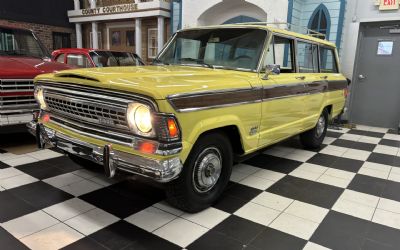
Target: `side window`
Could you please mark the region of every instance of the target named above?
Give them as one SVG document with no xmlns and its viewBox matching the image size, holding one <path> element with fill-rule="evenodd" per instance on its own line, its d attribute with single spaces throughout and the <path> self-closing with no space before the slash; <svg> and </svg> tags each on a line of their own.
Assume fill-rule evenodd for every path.
<svg viewBox="0 0 400 250">
<path fill-rule="evenodd" d="M 90 61 L 88 59 L 85 55 L 77 54 L 68 54 L 67 57 L 67 64 L 72 65 L 83 68 L 91 67 Z"/>
<path fill-rule="evenodd" d="M 319 72 L 318 65 L 318 47 L 317 45 L 299 41 L 297 44 L 297 58 L 299 66 L 299 72 L 302 73 L 315 73 Z"/>
<path fill-rule="evenodd" d="M 274 36 L 270 46 L 269 46 L 266 58 L 264 64 L 264 70 L 265 66 L 275 64 L 281 66 L 281 73 L 295 73 L 294 61 L 293 54 L 293 39 L 280 37 L 278 36 Z"/>
<path fill-rule="evenodd" d="M 324 73 L 338 73 L 338 71 L 336 59 L 335 54 L 333 49 L 320 46 L 320 64 L 321 72 Z"/>
<path fill-rule="evenodd" d="M 61 54 L 57 56 L 59 57 L 56 58 L 56 61 L 60 63 L 64 63 L 65 54 Z"/>
</svg>

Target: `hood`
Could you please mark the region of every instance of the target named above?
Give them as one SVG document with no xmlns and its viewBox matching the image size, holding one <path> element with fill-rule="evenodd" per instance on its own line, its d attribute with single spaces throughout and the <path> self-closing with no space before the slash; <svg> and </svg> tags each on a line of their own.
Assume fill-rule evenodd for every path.
<svg viewBox="0 0 400 250">
<path fill-rule="evenodd" d="M 51 73 L 67 69 L 71 69 L 71 67 L 67 65 L 59 63 L 47 61 L 43 60 L 39 58 L 26 57 L 4 56 L 0 56 L 0 78 L 28 79 L 32 79 L 40 74 L 47 73 Z"/>
<path fill-rule="evenodd" d="M 244 72 L 229 70 L 182 66 L 137 66 L 135 67 L 123 67 L 95 68 L 63 71 L 53 75 L 44 75 L 37 78 L 39 80 L 47 80 L 89 85 L 110 89 L 132 92 L 144 95 L 149 96 L 155 99 L 164 99 L 171 94 L 202 92 L 216 90 L 242 88 L 248 88 L 252 87 L 252 82 L 256 82 L 257 74 L 249 72 Z"/>
</svg>

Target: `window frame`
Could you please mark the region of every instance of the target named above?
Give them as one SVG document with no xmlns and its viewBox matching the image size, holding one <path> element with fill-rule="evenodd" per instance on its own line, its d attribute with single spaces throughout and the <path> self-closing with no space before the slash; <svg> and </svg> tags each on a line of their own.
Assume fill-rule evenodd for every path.
<svg viewBox="0 0 400 250">
<path fill-rule="evenodd" d="M 321 44 L 317 42 L 304 39 L 298 38 L 294 39 L 296 40 L 295 45 L 296 49 L 296 53 L 295 55 L 296 59 L 297 67 L 296 73 L 321 73 L 321 69 L 320 54 L 320 48 Z M 305 43 L 306 43 L 317 46 L 317 68 L 318 66 L 317 72 L 300 72 L 300 67 L 297 55 L 298 55 L 298 42 Z"/>
<path fill-rule="evenodd" d="M 65 54 L 65 59 L 64 57 L 65 64 L 70 65 L 77 66 L 78 68 L 82 68 L 82 69 L 86 68 L 90 68 L 93 67 L 91 58 L 85 53 L 76 53 L 70 52 Z M 88 62 L 89 62 L 87 66 L 89 67 L 79 67 L 79 65 L 75 64 L 69 64 L 68 61 L 69 63 L 69 58 L 67 58 L 71 55 L 76 56 L 80 56 L 84 57 L 82 59 L 87 61 Z"/>
<path fill-rule="evenodd" d="M 339 63 L 338 59 L 337 50 L 333 47 L 327 45 L 319 44 L 318 48 L 319 54 L 318 58 L 320 62 L 321 57 L 320 51 L 321 47 L 325 49 L 333 51 L 332 52 L 332 57 L 334 61 L 335 69 L 336 67 L 336 72 L 328 73 L 329 74 L 339 74 L 340 72 Z M 320 63 L 319 61 L 320 69 L 320 73 L 324 73 L 322 71 L 321 65 L 321 61 Z M 327 73 L 326 71 L 325 73 Z"/>
<path fill-rule="evenodd" d="M 266 57 L 267 59 L 268 50 L 271 44 L 274 46 L 274 41 L 275 37 L 278 37 L 290 40 L 291 41 L 290 46 L 291 46 L 292 66 L 294 71 L 290 73 L 281 73 L 284 74 L 291 74 L 296 73 L 298 72 L 297 57 L 296 55 L 297 51 L 297 38 L 292 36 L 279 33 L 277 33 L 269 31 L 270 35 L 270 36 L 267 40 L 266 38 L 266 43 L 264 49 L 264 54 L 260 59 L 260 65 L 262 65 L 260 68 L 259 73 L 265 73 L 265 66 L 267 65 L 263 65 L 265 61 Z M 276 64 L 275 55 L 275 48 L 273 47 L 273 55 L 274 61 Z"/>
<path fill-rule="evenodd" d="M 158 28 L 148 28 L 147 33 L 147 56 L 149 59 L 153 59 L 157 58 L 158 54 L 159 54 L 158 51 L 159 50 L 158 45 Z M 156 31 L 156 47 L 152 47 L 148 45 L 152 44 L 150 42 L 150 32 L 152 31 Z M 150 56 L 150 49 L 156 49 L 156 54 L 154 56 Z"/>
</svg>

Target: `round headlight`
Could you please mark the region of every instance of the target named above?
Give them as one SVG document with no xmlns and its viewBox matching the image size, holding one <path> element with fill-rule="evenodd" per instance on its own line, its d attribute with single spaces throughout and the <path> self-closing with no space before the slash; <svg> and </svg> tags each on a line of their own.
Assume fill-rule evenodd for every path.
<svg viewBox="0 0 400 250">
<path fill-rule="evenodd" d="M 135 103 L 129 105 L 127 111 L 127 119 L 130 127 L 133 128 L 137 128 L 139 132 L 145 133 L 149 133 L 152 129 L 152 124 L 151 111 L 149 107 L 145 105 Z"/>
<path fill-rule="evenodd" d="M 47 108 L 47 107 L 44 97 L 44 93 L 43 88 L 42 90 L 41 88 L 37 90 L 35 94 L 36 99 L 39 104 L 41 109 L 43 109 L 43 110 Z"/>
</svg>

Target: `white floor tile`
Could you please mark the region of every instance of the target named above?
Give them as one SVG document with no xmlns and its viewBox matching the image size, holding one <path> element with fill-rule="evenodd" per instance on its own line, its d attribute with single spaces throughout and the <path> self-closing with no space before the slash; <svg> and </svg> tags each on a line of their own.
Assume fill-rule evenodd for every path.
<svg viewBox="0 0 400 250">
<path fill-rule="evenodd" d="M 323 174 L 326 175 L 343 179 L 348 180 L 352 180 L 355 176 L 356 174 L 352 172 L 342 170 L 331 168 L 330 168 Z"/>
<path fill-rule="evenodd" d="M 302 202 L 295 200 L 284 212 L 292 215 L 318 223 L 321 223 L 329 211 L 328 209 Z"/>
<path fill-rule="evenodd" d="M 374 209 L 377 205 L 379 200 L 379 197 L 363 193 L 351 190 L 346 189 L 342 194 L 339 199 L 343 199 L 361 204 L 367 206 L 373 207 Z"/>
<path fill-rule="evenodd" d="M 251 175 L 240 181 L 240 185 L 241 184 L 258 189 L 263 190 L 265 190 L 274 184 L 276 182 L 266 179 L 257 177 L 253 175 Z"/>
<path fill-rule="evenodd" d="M 386 139 L 400 141 L 400 135 L 396 134 L 385 134 L 383 138 Z"/>
<path fill-rule="evenodd" d="M 351 180 L 339 178 L 333 176 L 327 175 L 323 174 L 325 175 L 320 176 L 316 181 L 316 182 L 323 183 L 329 185 L 338 187 L 343 188 L 347 188 L 347 187 L 351 182 Z"/>
<path fill-rule="evenodd" d="M 371 152 L 366 151 L 362 150 L 353 149 L 349 149 L 349 150 L 345 152 L 342 156 L 343 157 L 357 160 L 361 160 L 363 161 L 367 160 L 371 153 Z"/>
<path fill-rule="evenodd" d="M 69 185 L 64 186 L 59 188 L 60 189 L 71 194 L 75 196 L 79 196 L 96 190 L 104 187 L 102 186 L 89 180 L 81 180 L 83 181 L 76 182 Z"/>
<path fill-rule="evenodd" d="M 210 229 L 214 227 L 230 216 L 230 214 L 215 208 L 211 207 L 210 207 L 198 213 L 192 214 L 186 213 L 181 216 L 181 217 L 190 221 L 198 224 L 202 226 Z"/>
<path fill-rule="evenodd" d="M 178 216 L 180 216 L 185 213 L 183 211 L 178 209 L 174 207 L 173 207 L 165 201 L 161 201 L 161 202 L 154 204 L 153 206 L 157 208 L 172 214 Z"/>
<path fill-rule="evenodd" d="M 31 249 L 38 250 L 59 249 L 64 247 L 75 242 L 84 237 L 83 235 L 64 224 L 60 223 L 53 226 L 33 234 L 21 239 L 22 244 L 23 243 Z"/>
<path fill-rule="evenodd" d="M 336 156 L 341 156 L 349 149 L 347 148 L 341 147 L 330 145 L 329 145 L 320 151 L 320 153 Z"/>
<path fill-rule="evenodd" d="M 394 147 L 383 145 L 377 145 L 373 151 L 373 152 L 378 153 L 390 155 L 396 156 L 398 154 L 399 150 L 399 148 L 398 147 Z"/>
<path fill-rule="evenodd" d="M 104 176 L 96 176 L 94 177 L 89 179 L 89 180 L 98 184 L 104 187 L 106 187 L 116 183 L 120 181 L 116 179 L 111 179 Z"/>
<path fill-rule="evenodd" d="M 343 135 L 339 137 L 339 139 L 348 140 L 354 141 L 358 141 L 360 140 L 362 136 L 361 135 L 351 134 L 343 134 Z"/>
<path fill-rule="evenodd" d="M 335 204 L 332 209 L 332 210 L 346 214 L 363 219 L 367 220 L 371 220 L 374 213 L 375 209 L 374 207 L 368 206 L 358 203 L 343 199 L 339 199 Z"/>
<path fill-rule="evenodd" d="M 392 173 L 390 173 L 388 179 L 389 180 L 397 182 L 400 182 L 400 174 Z"/>
<path fill-rule="evenodd" d="M 278 195 L 272 193 L 266 192 L 262 192 L 262 193 L 255 197 L 251 202 L 267 207 L 280 211 L 282 211 L 286 209 L 294 200 Z"/>
<path fill-rule="evenodd" d="M 156 235 L 178 245 L 182 247 L 186 247 L 189 245 L 209 230 L 206 228 L 186 220 L 181 218 L 178 218 L 160 228 L 153 232 Z"/>
<path fill-rule="evenodd" d="M 236 182 L 240 182 L 241 181 L 250 175 L 239 172 L 235 170 L 233 170 L 230 177 L 230 181 Z"/>
<path fill-rule="evenodd" d="M 370 176 L 383 179 L 387 179 L 389 176 L 389 172 L 385 171 L 378 170 L 374 169 L 366 168 L 363 167 L 362 169 L 361 167 L 358 173 L 364 175 Z"/>
<path fill-rule="evenodd" d="M 400 229 L 400 214 L 391 212 L 389 211 L 378 209 L 376 209 L 372 221 L 376 223 L 388 226 L 393 228 Z"/>
<path fill-rule="evenodd" d="M 279 217 L 274 220 L 269 226 L 270 227 L 278 230 L 298 237 L 307 240 L 309 240 L 317 228 L 319 224 L 320 223 L 318 223 L 285 213 L 282 213 Z"/>
<path fill-rule="evenodd" d="M 308 243 L 307 241 L 307 243 L 303 249 L 304 250 L 329 250 L 329 248 L 324 247 L 320 245 L 309 241 Z"/>
<path fill-rule="evenodd" d="M 400 202 L 388 199 L 382 198 L 380 198 L 377 208 L 380 209 L 400 214 Z"/>
<path fill-rule="evenodd" d="M 335 138 L 329 137 L 325 137 L 323 143 L 323 144 L 328 145 L 329 145 L 335 141 L 337 139 Z"/>
<path fill-rule="evenodd" d="M 269 170 L 262 169 L 252 175 L 257 177 L 269 180 L 276 182 L 280 180 L 281 179 L 286 176 L 285 174 Z"/>
<path fill-rule="evenodd" d="M 19 175 L 5 179 L 1 179 L 0 181 L 0 185 L 4 188 L 6 189 L 10 189 L 15 188 L 20 186 L 25 185 L 38 181 L 39 180 L 27 174 L 21 174 L 23 175 Z"/>
<path fill-rule="evenodd" d="M 5 229 L 16 238 L 19 239 L 26 236 L 34 233 L 54 225 L 59 223 L 59 221 L 47 214 L 40 210 L 39 211 L 32 213 L 26 215 L 4 223 L 2 223 L 2 227 Z"/>
<path fill-rule="evenodd" d="M 64 155 L 49 149 L 43 149 L 45 150 L 41 150 L 29 153 L 27 155 L 37 159 L 40 160 L 44 160 L 59 157 Z"/>
<path fill-rule="evenodd" d="M 13 167 L 30 163 L 36 162 L 39 160 L 30 156 L 24 155 L 22 155 L 17 158 L 13 158 L 9 159 L 3 161 L 4 163 Z"/>
<path fill-rule="evenodd" d="M 242 164 L 238 164 L 234 166 L 233 167 L 233 171 L 236 171 L 245 174 L 249 175 L 254 173 L 260 170 L 260 168 L 245 164 L 240 163 Z"/>
<path fill-rule="evenodd" d="M 24 174 L 25 173 L 15 168 L 9 167 L 10 168 L 0 169 L 0 180 L 5 179 L 16 176 Z"/>
<path fill-rule="evenodd" d="M 311 151 L 299 150 L 297 150 L 289 154 L 284 156 L 284 158 L 285 158 L 302 162 L 305 162 L 312 158 L 316 153 Z"/>
<path fill-rule="evenodd" d="M 328 170 L 328 168 L 323 166 L 318 165 L 309 163 L 304 163 L 297 168 L 298 169 L 300 169 L 304 171 L 311 172 L 318 174 L 322 174 Z"/>
<path fill-rule="evenodd" d="M 235 212 L 234 214 L 240 217 L 247 219 L 256 223 L 261 224 L 267 226 L 280 214 L 280 212 L 276 210 L 250 202 L 245 205 Z"/>
<path fill-rule="evenodd" d="M 98 176 L 99 174 L 95 172 L 87 170 L 88 169 L 80 169 L 78 170 L 77 170 L 73 172 L 71 172 L 71 173 L 79 176 L 83 178 L 88 179 Z"/>
<path fill-rule="evenodd" d="M 151 232 L 163 226 L 171 221 L 176 218 L 178 217 L 174 215 L 154 207 L 149 207 L 141 211 L 126 218 L 125 220 L 147 231 Z"/>
<path fill-rule="evenodd" d="M 68 220 L 64 223 L 85 235 L 91 234 L 109 225 L 118 221 L 119 219 L 113 215 L 106 212 L 100 209 L 96 208 L 85 213 Z"/>
<path fill-rule="evenodd" d="M 359 142 L 361 142 L 373 144 L 378 144 L 381 140 L 381 138 L 373 137 L 366 136 L 362 136 L 359 140 Z"/>
<path fill-rule="evenodd" d="M 318 179 L 321 175 L 321 174 L 313 172 L 307 171 L 305 171 L 299 168 L 298 168 L 289 173 L 290 176 L 293 176 L 305 179 L 314 181 Z"/>
<path fill-rule="evenodd" d="M 2 153 L 4 154 L 0 154 L 0 161 L 3 161 L 17 158 L 21 157 L 22 156 L 11 153 Z"/>
<path fill-rule="evenodd" d="M 45 182 L 57 188 L 69 185 L 73 183 L 79 182 L 84 180 L 83 178 L 78 176 L 71 173 L 67 173 L 65 174 L 64 174 L 53 177 L 46 179 L 43 180 L 43 182 Z"/>
<path fill-rule="evenodd" d="M 86 212 L 95 208 L 94 206 L 78 198 L 74 198 L 69 200 L 68 200 L 43 209 L 43 211 L 47 213 L 61 221 L 64 221 Z"/>
</svg>

